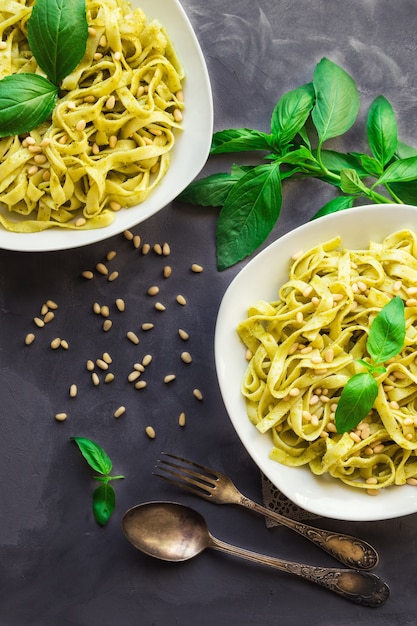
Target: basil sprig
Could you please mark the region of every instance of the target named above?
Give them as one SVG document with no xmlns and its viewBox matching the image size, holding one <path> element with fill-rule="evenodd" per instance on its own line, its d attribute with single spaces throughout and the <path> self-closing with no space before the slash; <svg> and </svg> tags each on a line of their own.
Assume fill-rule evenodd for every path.
<svg viewBox="0 0 417 626">
<path fill-rule="evenodd" d="M 110 518 L 115 508 L 116 496 L 114 488 L 109 482 L 114 480 L 123 479 L 125 476 L 109 476 L 112 469 L 112 462 L 104 450 L 95 442 L 83 437 L 72 437 L 71 439 L 76 443 L 82 455 L 85 459 L 90 467 L 100 475 L 93 478 L 103 483 L 94 490 L 92 505 L 94 517 L 99 525 L 104 526 Z"/>
<path fill-rule="evenodd" d="M 347 382 L 340 397 L 335 414 L 335 422 L 337 433 L 343 433 L 354 429 L 372 408 L 378 393 L 378 383 L 373 375 L 385 372 L 385 368 L 382 364 L 397 355 L 403 347 L 406 333 L 406 329 L 403 300 L 397 295 L 382 308 L 371 324 L 366 345 L 371 362 L 360 359 L 359 363 L 365 367 L 367 371 L 355 374 Z"/>
<path fill-rule="evenodd" d="M 266 239 L 281 214 L 284 180 L 291 179 L 316 178 L 333 186 L 338 192 L 312 218 L 351 208 L 361 197 L 373 203 L 417 203 L 417 150 L 399 141 L 396 118 L 392 106 L 384 96 L 378 95 L 371 104 L 367 113 L 366 136 L 369 149 L 367 153 L 353 152 L 344 153 L 324 147 L 327 142 L 347 132 L 355 123 L 360 107 L 360 100 L 356 84 L 346 71 L 326 57 L 315 66 L 312 82 L 287 92 L 279 99 L 272 112 L 269 133 L 243 128 L 224 130 L 214 133 L 211 148 L 211 155 L 257 151 L 264 153 L 265 164 L 240 166 L 233 165 L 230 173 L 216 173 L 192 182 L 179 197 L 181 201 L 193 204 L 221 208 L 216 227 L 217 264 L 220 271 L 229 267 L 253 253 Z"/>
<path fill-rule="evenodd" d="M 59 85 L 63 78 L 73 71 L 85 54 L 88 31 L 85 0 L 36 0 L 27 24 L 29 45 L 34 56 L 45 77 L 35 73 L 18 73 L 7 76 L 0 80 L 0 137 L 25 133 L 37 127 L 51 115 L 58 97 Z"/>
</svg>

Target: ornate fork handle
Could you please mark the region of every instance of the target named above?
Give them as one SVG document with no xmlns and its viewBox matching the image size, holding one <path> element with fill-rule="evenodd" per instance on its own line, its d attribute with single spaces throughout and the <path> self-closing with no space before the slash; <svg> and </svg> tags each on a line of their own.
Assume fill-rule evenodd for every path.
<svg viewBox="0 0 417 626">
<path fill-rule="evenodd" d="M 316 545 L 347 566 L 367 570 L 373 569 L 377 566 L 379 559 L 378 553 L 370 544 L 358 538 L 335 532 L 317 528 L 301 522 L 293 520 L 270 510 L 263 506 L 242 495 L 240 500 L 240 504 L 265 516 L 295 531 Z"/>
</svg>

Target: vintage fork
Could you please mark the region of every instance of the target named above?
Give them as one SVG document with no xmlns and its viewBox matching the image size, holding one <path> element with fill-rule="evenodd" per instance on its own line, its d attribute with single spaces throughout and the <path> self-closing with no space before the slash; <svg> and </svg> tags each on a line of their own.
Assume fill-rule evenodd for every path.
<svg viewBox="0 0 417 626">
<path fill-rule="evenodd" d="M 158 459 L 156 467 L 158 471 L 153 474 L 180 488 L 190 491 L 194 494 L 218 504 L 236 504 L 245 507 L 271 519 L 284 526 L 295 531 L 331 555 L 342 563 L 351 567 L 367 570 L 375 568 L 379 560 L 378 553 L 370 544 L 358 538 L 328 530 L 320 529 L 284 516 L 272 511 L 243 495 L 237 488 L 229 477 L 217 471 L 178 456 L 163 452 L 164 458 Z"/>
</svg>

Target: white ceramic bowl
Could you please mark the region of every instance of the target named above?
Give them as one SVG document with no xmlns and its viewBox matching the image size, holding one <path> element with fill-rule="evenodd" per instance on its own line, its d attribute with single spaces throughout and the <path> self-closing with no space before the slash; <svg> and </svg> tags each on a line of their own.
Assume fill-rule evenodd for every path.
<svg viewBox="0 0 417 626">
<path fill-rule="evenodd" d="M 417 512 L 417 488 L 410 486 L 393 487 L 382 490 L 379 496 L 373 497 L 347 486 L 334 478 L 314 476 L 307 467 L 290 468 L 269 459 L 272 446 L 271 437 L 259 433 L 247 416 L 244 400 L 240 390 L 243 376 L 246 369 L 245 350 L 236 332 L 238 323 L 247 318 L 247 308 L 261 298 L 270 302 L 276 299 L 279 287 L 288 279 L 289 260 L 294 251 L 306 249 L 341 234 L 343 246 L 351 249 L 368 247 L 370 240 L 380 241 L 389 234 L 403 228 L 417 229 L 417 207 L 401 205 L 371 205 L 349 209 L 308 223 L 283 236 L 261 252 L 240 271 L 226 291 L 219 310 L 215 335 L 215 355 L 218 378 L 225 405 L 233 425 L 246 449 L 260 469 L 281 492 L 299 506 L 313 513 L 330 518 L 357 521 L 366 521 L 392 518 Z"/>
<path fill-rule="evenodd" d="M 213 108 L 211 88 L 208 73 L 202 52 L 192 27 L 178 0 L 131 0 L 132 7 L 140 7 L 149 19 L 157 18 L 166 29 L 175 47 L 176 51 L 185 71 L 184 92 L 186 108 L 184 112 L 183 131 L 177 134 L 170 167 L 162 181 L 145 202 L 134 207 L 123 209 L 116 214 L 113 223 L 105 228 L 82 231 L 59 229 L 52 229 L 37 233 L 12 233 L 0 228 L 0 248 L 21 251 L 47 251 L 69 249 L 93 243 L 110 237 L 124 231 L 145 220 L 169 204 L 194 179 L 206 162 L 210 148 L 213 129 Z"/>
</svg>

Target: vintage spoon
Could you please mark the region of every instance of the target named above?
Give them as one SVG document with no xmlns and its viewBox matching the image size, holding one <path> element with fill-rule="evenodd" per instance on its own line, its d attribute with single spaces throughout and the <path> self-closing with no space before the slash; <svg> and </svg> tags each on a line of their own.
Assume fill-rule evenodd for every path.
<svg viewBox="0 0 417 626">
<path fill-rule="evenodd" d="M 320 585 L 362 606 L 376 607 L 382 605 L 389 596 L 389 588 L 379 577 L 371 573 L 355 570 L 315 566 L 288 561 L 252 552 L 226 543 L 212 536 L 203 517 L 193 509 L 177 503 L 165 502 L 148 502 L 133 507 L 126 512 L 122 519 L 122 528 L 126 537 L 136 548 L 149 555 L 167 561 L 184 561 L 197 555 L 207 548 L 212 548 L 253 561 L 261 563 L 298 576 Z"/>
</svg>

